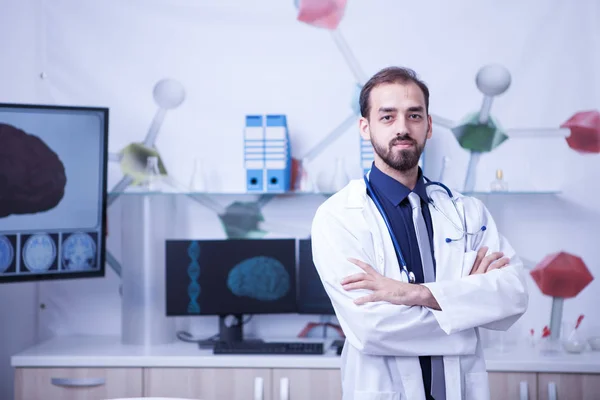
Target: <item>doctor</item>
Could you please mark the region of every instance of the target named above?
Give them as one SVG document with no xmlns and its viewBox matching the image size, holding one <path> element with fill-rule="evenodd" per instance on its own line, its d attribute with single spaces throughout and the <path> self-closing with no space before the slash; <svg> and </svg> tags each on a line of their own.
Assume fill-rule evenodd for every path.
<svg viewBox="0 0 600 400">
<path fill-rule="evenodd" d="M 359 123 L 362 138 L 372 142 L 376 159 L 366 179 L 354 180 L 322 204 L 315 214 L 312 227 L 313 260 L 346 336 L 346 342 L 342 354 L 342 383 L 344 400 L 436 400 L 487 399 L 490 395 L 486 368 L 478 329 L 508 330 L 527 309 L 528 295 L 522 264 L 509 244 L 499 233 L 490 213 L 479 200 L 446 190 L 440 185 L 427 185 L 418 162 L 427 140 L 432 136 L 432 120 L 429 114 L 429 90 L 410 69 L 390 67 L 380 71 L 365 84 L 360 95 L 361 116 Z"/>
</svg>

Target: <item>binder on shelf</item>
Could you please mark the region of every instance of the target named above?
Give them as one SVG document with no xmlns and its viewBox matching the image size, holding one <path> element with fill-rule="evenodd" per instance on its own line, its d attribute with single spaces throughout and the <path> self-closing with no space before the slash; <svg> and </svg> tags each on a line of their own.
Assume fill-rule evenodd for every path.
<svg viewBox="0 0 600 400">
<path fill-rule="evenodd" d="M 263 192 L 265 181 L 265 140 L 264 117 L 261 115 L 248 115 L 246 118 L 244 134 L 244 165 L 246 172 L 246 187 L 248 192 Z"/>
<path fill-rule="evenodd" d="M 361 167 L 364 175 L 371 169 L 372 164 L 374 160 L 374 153 L 372 145 L 370 141 L 366 140 L 361 137 L 360 140 L 360 147 Z"/>
<path fill-rule="evenodd" d="M 265 138 L 265 167 L 266 171 L 265 178 L 265 190 L 268 192 L 285 192 L 291 190 L 291 150 L 287 120 L 285 115 L 266 115 Z"/>
</svg>

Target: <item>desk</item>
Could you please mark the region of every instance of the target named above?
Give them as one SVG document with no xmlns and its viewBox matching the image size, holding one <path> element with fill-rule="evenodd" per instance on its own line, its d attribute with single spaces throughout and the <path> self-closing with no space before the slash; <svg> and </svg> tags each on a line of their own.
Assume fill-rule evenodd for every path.
<svg viewBox="0 0 600 400">
<path fill-rule="evenodd" d="M 213 355 L 211 350 L 200 349 L 195 344 L 182 342 L 150 347 L 123 345 L 119 336 L 65 336 L 55 338 L 32 347 L 12 357 L 11 364 L 16 368 L 15 385 L 16 400 L 45 399 L 84 399 L 89 400 L 124 397 L 168 397 L 199 398 L 205 400 L 279 400 L 282 392 L 288 393 L 290 399 L 322 399 L 333 400 L 341 398 L 340 372 L 340 358 L 332 348 L 323 355 L 287 356 L 283 355 Z M 559 354 L 555 356 L 542 356 L 533 349 L 517 349 L 509 352 L 486 351 L 486 362 L 494 399 L 518 398 L 520 382 L 527 382 L 530 399 L 548 399 L 548 386 L 554 383 L 557 388 L 559 399 L 592 399 L 600 393 L 600 353 L 588 351 L 581 354 Z M 309 341 L 318 339 L 301 339 Z"/>
</svg>

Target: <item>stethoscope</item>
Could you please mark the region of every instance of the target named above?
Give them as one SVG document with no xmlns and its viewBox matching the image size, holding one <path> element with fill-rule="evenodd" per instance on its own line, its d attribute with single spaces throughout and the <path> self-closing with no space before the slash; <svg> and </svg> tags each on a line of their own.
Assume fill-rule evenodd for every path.
<svg viewBox="0 0 600 400">
<path fill-rule="evenodd" d="M 466 222 L 462 218 L 452 192 L 447 186 L 440 182 L 434 182 L 425 177 L 424 176 L 426 188 L 432 185 L 436 185 L 442 188 L 448 195 L 454 207 L 461 222 L 461 226 L 459 226 L 443 212 L 438 208 L 428 194 L 428 203 L 458 230 L 457 231 L 461 232 L 461 236 L 457 238 L 446 237 L 444 242 L 449 243 L 456 241 L 460 241 L 468 235 L 476 235 L 486 230 L 486 226 L 484 225 L 478 230 L 475 232 L 468 232 L 466 228 Z M 401 250 L 400 246 L 393 232 L 388 218 L 385 213 L 383 208 L 368 179 L 367 174 L 365 174 L 364 179 L 366 185 L 367 191 L 370 195 L 375 205 L 381 214 L 392 240 L 395 251 L 400 261 L 402 272 L 410 283 L 415 283 L 416 280 L 413 271 L 409 271 Z"/>
</svg>

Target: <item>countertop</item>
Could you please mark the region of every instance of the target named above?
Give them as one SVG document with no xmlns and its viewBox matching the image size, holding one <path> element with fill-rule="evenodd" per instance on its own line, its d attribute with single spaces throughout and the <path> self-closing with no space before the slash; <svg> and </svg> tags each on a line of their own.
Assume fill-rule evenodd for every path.
<svg viewBox="0 0 600 400">
<path fill-rule="evenodd" d="M 327 353 L 322 355 L 213 355 L 212 350 L 199 348 L 197 344 L 178 341 L 169 344 L 153 346 L 135 346 L 122 344 L 119 336 L 58 336 L 12 356 L 10 364 L 14 367 L 99 367 L 103 368 L 120 367 L 173 367 L 206 368 L 308 368 L 335 369 L 341 367 L 340 358 L 330 346 L 331 340 L 325 342 Z M 489 372 L 553 372 L 576 373 L 600 373 L 600 352 L 587 350 L 579 354 L 571 354 L 563 352 L 552 355 L 543 355 L 534 348 L 516 348 L 502 352 L 490 349 L 485 350 L 486 365 Z M 292 338 L 284 341 L 322 341 L 322 339 L 302 339 Z"/>
</svg>

